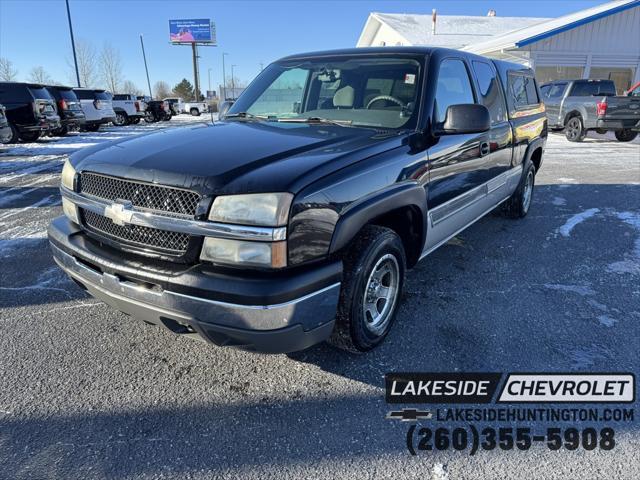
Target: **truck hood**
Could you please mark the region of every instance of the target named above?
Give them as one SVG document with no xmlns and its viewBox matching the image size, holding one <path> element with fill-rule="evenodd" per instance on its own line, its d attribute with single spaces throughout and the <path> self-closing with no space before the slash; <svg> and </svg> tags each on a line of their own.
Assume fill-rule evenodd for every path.
<svg viewBox="0 0 640 480">
<path fill-rule="evenodd" d="M 192 189 L 203 194 L 220 194 L 286 191 L 294 193 L 315 180 L 346 166 L 386 150 L 400 146 L 405 135 L 384 133 L 376 130 L 329 125 L 242 121 L 233 121 L 164 130 L 124 139 L 82 150 L 72 156 L 71 161 L 77 171 L 91 171 L 126 178 Z"/>
</svg>

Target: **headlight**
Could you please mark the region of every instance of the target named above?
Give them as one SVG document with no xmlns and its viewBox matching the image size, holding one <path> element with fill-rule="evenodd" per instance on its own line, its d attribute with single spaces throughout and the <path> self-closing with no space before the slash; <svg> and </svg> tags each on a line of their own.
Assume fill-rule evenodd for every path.
<svg viewBox="0 0 640 480">
<path fill-rule="evenodd" d="M 76 172 L 74 168 L 71 164 L 69 160 L 66 160 L 63 167 L 61 178 L 61 182 L 63 186 L 71 190 L 75 189 L 74 188 L 74 181 Z"/>
<path fill-rule="evenodd" d="M 253 194 L 220 196 L 215 199 L 209 215 L 209 220 L 218 222 L 271 227 L 276 227 L 286 225 L 293 195 L 289 193 L 267 193 L 263 194 Z"/>
<path fill-rule="evenodd" d="M 206 237 L 204 241 L 200 259 L 210 261 L 216 263 L 234 265 L 266 267 L 267 268 L 281 268 L 286 266 L 286 242 L 255 242 L 243 241 Z"/>
</svg>

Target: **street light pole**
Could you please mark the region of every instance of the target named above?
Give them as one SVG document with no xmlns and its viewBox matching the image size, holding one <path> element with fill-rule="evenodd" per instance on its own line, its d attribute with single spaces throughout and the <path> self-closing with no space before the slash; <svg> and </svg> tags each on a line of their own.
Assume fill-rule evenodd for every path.
<svg viewBox="0 0 640 480">
<path fill-rule="evenodd" d="M 231 76 L 232 76 L 231 80 L 232 88 L 232 98 L 235 102 L 236 95 L 235 97 L 235 88 L 234 73 L 234 69 L 237 65 L 232 64 L 231 69 Z"/>
<path fill-rule="evenodd" d="M 81 88 L 81 85 L 78 66 L 75 45 L 74 36 L 72 26 L 71 16 L 70 13 L 69 0 L 66 0 L 66 6 L 68 17 L 68 21 L 71 40 L 75 69 L 77 82 L 77 86 Z"/>
<path fill-rule="evenodd" d="M 143 40 L 143 36 L 144 35 L 140 34 L 140 38 L 143 56 L 148 86 L 150 98 L 154 97 L 153 96 L 150 83 L 148 69 L 145 51 Z"/>
<path fill-rule="evenodd" d="M 226 101 L 226 83 L 225 62 L 225 56 L 229 54 L 227 53 L 222 53 L 222 61 L 223 79 L 222 84 L 223 90 L 224 92 L 222 97 L 222 101 Z"/>
</svg>

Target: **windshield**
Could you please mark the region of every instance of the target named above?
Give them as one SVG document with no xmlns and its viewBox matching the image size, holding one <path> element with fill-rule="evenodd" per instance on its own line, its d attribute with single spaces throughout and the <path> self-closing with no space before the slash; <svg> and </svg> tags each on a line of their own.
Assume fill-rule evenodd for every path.
<svg viewBox="0 0 640 480">
<path fill-rule="evenodd" d="M 421 65 L 416 59 L 394 56 L 363 57 L 346 57 L 308 59 L 282 62 L 269 65 L 247 89 L 227 113 L 228 118 L 243 113 L 245 118 L 260 118 L 273 121 L 331 121 L 346 125 L 395 129 L 416 127 L 417 122 L 421 72 Z"/>
</svg>

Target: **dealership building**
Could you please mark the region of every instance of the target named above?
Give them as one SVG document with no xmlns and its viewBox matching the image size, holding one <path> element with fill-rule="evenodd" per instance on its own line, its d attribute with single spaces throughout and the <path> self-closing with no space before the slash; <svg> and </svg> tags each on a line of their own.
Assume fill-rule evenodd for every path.
<svg viewBox="0 0 640 480">
<path fill-rule="evenodd" d="M 540 83 L 556 79 L 583 78 L 614 80 L 619 94 L 640 79 L 640 0 L 618 0 L 557 18 L 502 17 L 492 9 L 487 16 L 446 16 L 435 12 L 431 15 L 371 13 L 357 43 L 358 47 L 374 46 L 423 45 L 461 49 L 495 58 L 517 62 L 533 67 Z"/>
</svg>

